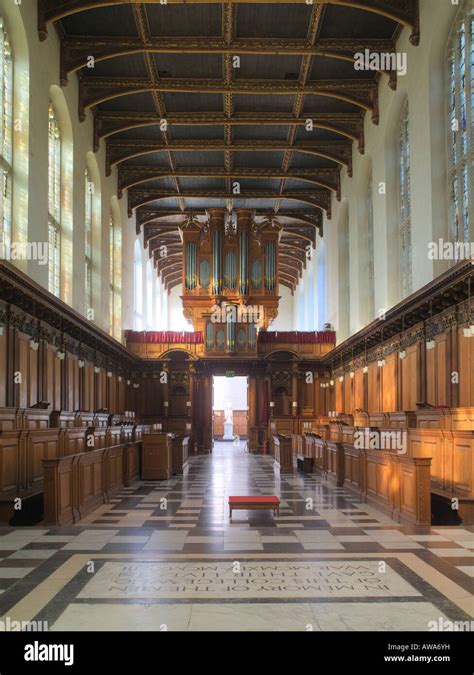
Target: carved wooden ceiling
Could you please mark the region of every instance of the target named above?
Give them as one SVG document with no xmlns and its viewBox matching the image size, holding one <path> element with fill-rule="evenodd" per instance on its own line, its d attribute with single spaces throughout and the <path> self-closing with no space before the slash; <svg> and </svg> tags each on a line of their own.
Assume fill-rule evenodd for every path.
<svg viewBox="0 0 474 675">
<path fill-rule="evenodd" d="M 418 0 L 295 0 L 291 2 L 252 0 L 228 2 L 181 0 L 131 2 L 123 0 L 38 0 L 39 37 L 44 40 L 52 23 L 61 38 L 61 82 L 63 86 L 74 73 L 80 78 L 78 114 L 82 121 L 88 108 L 95 114 L 94 149 L 106 142 L 108 172 L 117 166 L 119 194 L 128 200 L 129 213 L 136 212 L 137 231 L 144 229 L 146 245 L 168 290 L 181 282 L 182 249 L 178 226 L 191 216 L 199 220 L 210 207 L 255 209 L 256 217 L 275 218 L 283 227 L 279 250 L 282 283 L 294 291 L 307 261 L 306 250 L 316 242 L 316 228 L 322 229 L 322 211 L 331 217 L 331 195 L 340 200 L 340 172 L 343 167 L 352 175 L 352 152 L 364 152 L 364 114 L 369 111 L 371 123 L 378 124 L 378 82 L 381 77 L 391 89 L 397 87 L 396 73 L 354 69 L 354 55 L 367 49 L 371 52 L 392 52 L 399 30 L 406 25 L 411 31 L 411 43 L 419 43 Z"/>
</svg>

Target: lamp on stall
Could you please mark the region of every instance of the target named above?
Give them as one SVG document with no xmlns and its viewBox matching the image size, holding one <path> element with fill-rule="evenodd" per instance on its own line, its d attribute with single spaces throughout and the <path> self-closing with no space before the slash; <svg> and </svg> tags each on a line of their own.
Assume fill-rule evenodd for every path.
<svg viewBox="0 0 474 675">
<path fill-rule="evenodd" d="M 400 345 L 399 356 L 400 359 L 402 360 L 406 358 L 406 351 L 403 347 L 404 335 L 404 314 L 402 317 L 402 337 Z"/>
<path fill-rule="evenodd" d="M 367 336 L 365 339 L 365 347 L 364 351 L 365 357 L 365 364 L 363 368 L 363 374 L 367 374 L 368 373 L 367 358 Z"/>
</svg>

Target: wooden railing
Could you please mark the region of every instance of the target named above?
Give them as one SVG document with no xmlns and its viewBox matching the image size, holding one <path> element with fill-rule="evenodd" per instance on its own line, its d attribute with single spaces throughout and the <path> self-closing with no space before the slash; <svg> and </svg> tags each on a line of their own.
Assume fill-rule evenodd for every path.
<svg viewBox="0 0 474 675">
<path fill-rule="evenodd" d="M 38 409 L 0 408 L 0 521 L 7 521 L 13 516 L 14 498 L 26 499 L 42 493 L 44 489 L 43 474 L 43 460 L 57 460 L 72 456 L 118 445 L 126 446 L 140 440 L 140 427 L 128 423 L 109 426 L 108 421 L 119 421 L 120 417 L 109 418 L 105 413 L 67 413 Z M 130 467 L 135 465 L 130 458 Z"/>
<path fill-rule="evenodd" d="M 411 522 L 418 522 L 424 515 L 432 494 L 442 498 L 449 504 L 454 504 L 463 523 L 470 526 L 474 521 L 474 408 L 438 408 L 423 408 L 413 412 L 401 412 L 368 414 L 359 412 L 354 417 L 346 415 L 330 420 L 326 419 L 316 420 L 311 433 L 293 436 L 293 451 L 303 446 L 304 454 L 313 457 L 315 467 L 341 485 L 354 489 L 364 497 L 375 501 L 395 515 L 399 514 Z M 385 484 L 381 476 L 402 492 L 389 498 L 388 494 L 383 495 L 378 486 Z M 386 447 L 386 441 L 392 441 L 393 447 Z M 407 481 L 411 481 L 410 490 L 407 489 Z M 407 494 L 415 495 L 408 499 Z M 414 498 L 414 504 L 408 503 Z"/>
<path fill-rule="evenodd" d="M 101 504 L 110 500 L 123 485 L 130 485 L 138 476 L 140 442 L 132 442 L 85 452 L 66 457 L 43 460 L 44 470 L 44 520 L 46 525 L 60 526 L 78 522 Z"/>
<path fill-rule="evenodd" d="M 356 492 L 363 501 L 372 502 L 397 521 L 404 521 L 418 525 L 429 525 L 431 521 L 431 513 L 430 458 L 399 455 L 393 452 L 381 450 L 359 449 L 352 444 L 333 440 L 327 440 L 313 434 L 307 434 L 303 439 L 306 456 L 313 457 L 316 469 L 336 482 L 337 486 L 343 486 Z M 295 449 L 301 446 L 302 441 L 294 440 L 292 445 Z"/>
</svg>

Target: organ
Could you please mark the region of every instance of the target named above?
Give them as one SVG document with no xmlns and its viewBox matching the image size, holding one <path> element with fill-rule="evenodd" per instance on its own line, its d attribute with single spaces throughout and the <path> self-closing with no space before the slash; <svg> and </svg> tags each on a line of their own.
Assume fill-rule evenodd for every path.
<svg viewBox="0 0 474 675">
<path fill-rule="evenodd" d="M 204 337 L 206 352 L 218 355 L 232 354 L 255 355 L 257 350 L 257 332 L 259 328 L 266 329 L 278 313 L 278 293 L 279 275 L 277 251 L 281 227 L 275 222 L 263 217 L 256 218 L 251 209 L 237 209 L 230 215 L 224 208 L 208 210 L 208 218 L 204 223 L 190 219 L 181 231 L 183 242 L 184 257 L 182 286 L 183 290 L 182 298 L 185 316 Z"/>
</svg>

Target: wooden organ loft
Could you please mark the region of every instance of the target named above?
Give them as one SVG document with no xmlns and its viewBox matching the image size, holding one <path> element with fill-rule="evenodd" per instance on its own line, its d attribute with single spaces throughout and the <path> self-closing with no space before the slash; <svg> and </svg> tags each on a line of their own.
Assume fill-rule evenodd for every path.
<svg viewBox="0 0 474 675">
<path fill-rule="evenodd" d="M 237 209 L 232 214 L 223 209 L 210 209 L 205 223 L 191 219 L 183 226 L 181 232 L 184 254 L 182 281 L 184 314 L 196 330 L 204 335 L 206 354 L 219 356 L 233 354 L 252 356 L 257 354 L 257 332 L 259 328 L 266 330 L 278 313 L 278 292 L 279 276 L 277 251 L 281 226 L 267 218 L 257 219 L 251 209 Z"/>
</svg>

